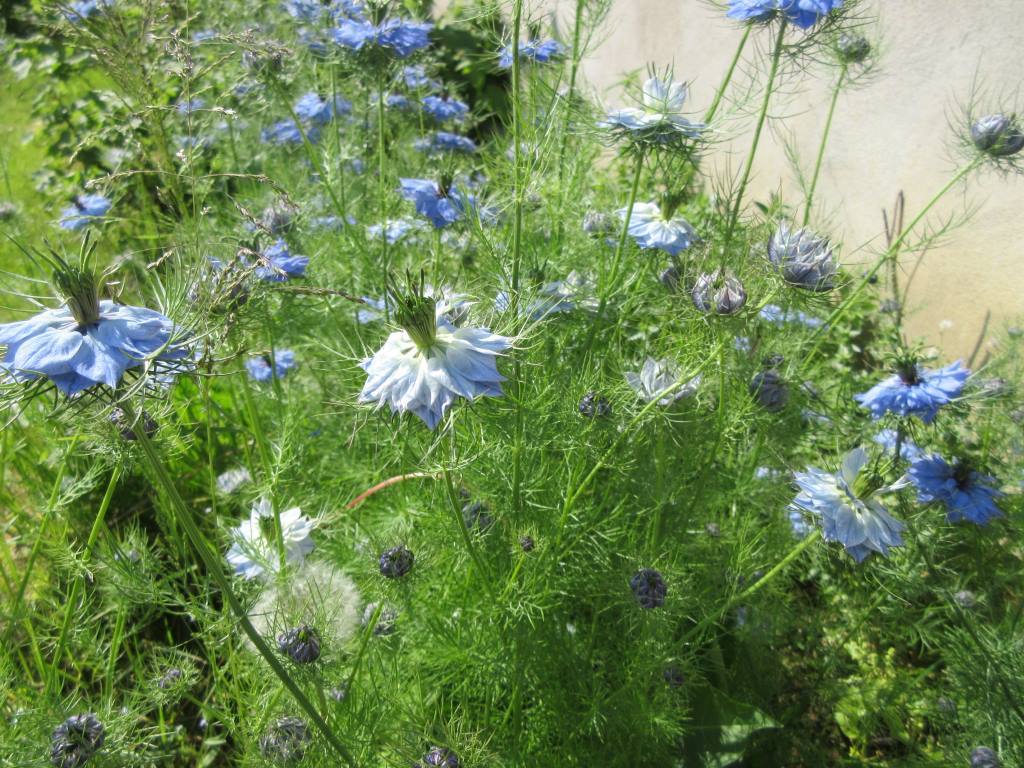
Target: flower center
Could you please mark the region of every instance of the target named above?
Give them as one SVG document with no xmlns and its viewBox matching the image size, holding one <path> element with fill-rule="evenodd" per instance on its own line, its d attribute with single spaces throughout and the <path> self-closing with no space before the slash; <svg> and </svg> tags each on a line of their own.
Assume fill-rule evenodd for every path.
<svg viewBox="0 0 1024 768">
<path fill-rule="evenodd" d="M 53 282 L 60 296 L 64 299 L 69 310 L 77 322 L 79 332 L 84 333 L 85 329 L 98 323 L 100 316 L 100 307 L 95 275 L 91 271 L 70 265 L 66 265 L 54 271 Z"/>
</svg>

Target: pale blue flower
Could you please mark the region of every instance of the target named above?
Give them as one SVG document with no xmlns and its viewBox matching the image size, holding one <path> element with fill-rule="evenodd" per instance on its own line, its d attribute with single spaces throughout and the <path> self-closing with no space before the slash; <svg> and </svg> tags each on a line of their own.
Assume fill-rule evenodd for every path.
<svg viewBox="0 0 1024 768">
<path fill-rule="evenodd" d="M 280 547 L 270 531 L 277 526 L 273 521 L 274 514 L 270 501 L 264 498 L 252 507 L 249 519 L 244 521 L 232 531 L 232 543 L 226 557 L 236 574 L 248 580 L 277 572 L 283 565 L 300 566 L 315 547 L 311 535 L 316 526 L 316 522 L 303 514 L 298 506 L 279 513 L 282 541 Z M 282 549 L 284 554 L 284 563 L 280 562 Z"/>
<path fill-rule="evenodd" d="M 445 122 L 450 120 L 457 121 L 463 120 L 469 112 L 469 106 L 463 102 L 450 96 L 436 96 L 432 95 L 425 97 L 422 101 L 422 107 L 424 112 L 438 122 Z"/>
<path fill-rule="evenodd" d="M 375 224 L 367 227 L 367 239 L 379 241 L 383 235 L 389 245 L 395 245 L 411 232 L 422 230 L 421 222 L 408 219 L 400 219 L 396 220 L 389 220 L 383 224 Z"/>
<path fill-rule="evenodd" d="M 792 24 L 803 29 L 808 29 L 833 10 L 842 6 L 844 0 L 730 0 L 727 16 L 735 20 L 761 22 L 770 20 L 778 14 L 784 14 L 786 19 Z"/>
<path fill-rule="evenodd" d="M 101 220 L 111 208 L 112 202 L 105 196 L 101 194 L 83 194 L 77 196 L 72 205 L 63 209 L 59 225 L 63 229 L 77 231 Z"/>
<path fill-rule="evenodd" d="M 205 108 L 206 104 L 205 100 L 198 97 L 184 100 L 179 100 L 176 105 L 175 108 L 178 114 L 184 115 L 188 115 Z"/>
<path fill-rule="evenodd" d="M 289 118 L 277 122 L 268 128 L 262 129 L 260 138 L 262 142 L 274 144 L 304 144 L 303 133 L 311 143 L 316 143 L 319 138 L 319 128 L 311 126 L 304 130 L 293 120 Z"/>
<path fill-rule="evenodd" d="M 839 473 L 829 473 L 812 466 L 805 472 L 794 472 L 795 481 L 800 490 L 791 507 L 808 513 L 821 522 L 825 541 L 838 541 L 859 564 L 872 552 L 887 556 L 891 547 L 903 545 L 901 533 L 905 528 L 904 524 L 892 517 L 881 503 L 875 498 L 875 494 L 905 487 L 905 481 L 870 492 L 860 491 L 857 483 L 859 475 L 869 461 L 868 454 L 860 447 L 846 454 Z"/>
<path fill-rule="evenodd" d="M 897 431 L 893 429 L 888 428 L 880 431 L 873 437 L 873 442 L 882 447 L 890 454 L 895 452 L 897 439 Z M 924 451 L 905 435 L 901 443 L 900 454 L 900 458 L 908 462 L 913 462 L 922 457 Z"/>
<path fill-rule="evenodd" d="M 970 374 L 959 360 L 939 370 L 926 370 L 916 365 L 903 365 L 900 371 L 876 385 L 867 392 L 854 395 L 854 399 L 863 407 L 869 409 L 876 420 L 889 412 L 902 417 L 914 415 L 918 417 L 925 423 L 931 423 L 942 406 L 947 404 L 959 397 Z"/>
<path fill-rule="evenodd" d="M 996 482 L 994 478 L 983 475 L 973 470 L 964 462 L 949 463 L 939 455 L 934 454 L 918 458 L 910 467 L 908 474 L 911 481 L 918 491 L 918 500 L 922 502 L 940 501 L 947 507 L 947 519 L 952 523 L 967 520 L 978 525 L 986 525 L 991 519 L 1003 516 L 1003 512 L 994 500 L 1004 494 L 988 484 Z"/>
<path fill-rule="evenodd" d="M 254 380 L 261 383 L 269 381 L 274 378 L 282 379 L 296 366 L 295 355 L 293 351 L 289 349 L 274 350 L 272 357 L 273 366 L 269 355 L 264 355 L 248 358 L 245 362 L 245 366 L 250 377 Z"/>
<path fill-rule="evenodd" d="M 759 312 L 759 317 L 764 320 L 779 325 L 791 322 L 798 323 L 812 329 L 818 328 L 824 326 L 824 321 L 816 317 L 807 314 L 799 310 L 785 309 L 777 305 L 767 304 Z"/>
<path fill-rule="evenodd" d="M 433 155 L 448 153 L 459 153 L 470 154 L 477 151 L 477 145 L 470 138 L 457 134 L 444 131 L 436 131 L 428 137 L 419 139 L 414 142 L 414 148 L 418 151 Z"/>
<path fill-rule="evenodd" d="M 682 109 L 688 95 L 687 84 L 665 78 L 651 77 L 643 84 L 640 108 L 631 107 L 610 111 L 599 127 L 619 131 L 638 141 L 642 140 L 658 144 L 698 138 L 705 127 L 702 123 L 693 122 L 683 115 Z"/>
<path fill-rule="evenodd" d="M 311 125 L 325 125 L 333 120 L 337 115 L 347 115 L 352 112 L 352 104 L 340 96 L 334 98 L 333 103 L 320 97 L 316 92 L 307 92 L 294 104 L 294 111 L 300 120 Z"/>
<path fill-rule="evenodd" d="M 275 243 L 265 249 L 260 255 L 261 264 L 255 270 L 255 275 L 262 280 L 270 282 L 284 282 L 291 278 L 304 276 L 309 261 L 308 257 L 291 254 L 287 244 L 283 239 L 278 239 Z"/>
<path fill-rule="evenodd" d="M 446 317 L 449 306 L 427 299 L 421 306 L 423 318 L 411 318 L 404 315 L 400 306 L 395 314 L 406 327 L 392 333 L 378 352 L 360 364 L 367 374 L 367 380 L 359 396 L 360 403 L 375 403 L 378 408 L 388 405 L 392 413 L 414 413 L 433 430 L 459 397 L 473 401 L 482 396 L 499 397 L 504 394 L 500 383 L 506 379 L 497 371 L 497 358 L 512 347 L 511 339 L 492 333 L 487 328 L 455 327 Z"/>
<path fill-rule="evenodd" d="M 660 406 L 668 406 L 679 399 L 695 394 L 703 378 L 699 375 L 680 385 L 681 381 L 679 370 L 673 363 L 666 359 L 656 360 L 648 356 L 639 372 L 629 371 L 625 373 L 626 381 L 642 400 L 649 402 L 657 401 Z"/>
<path fill-rule="evenodd" d="M 0 325 L 0 343 L 4 348 L 0 369 L 17 381 L 33 381 L 41 376 L 47 378 L 65 395 L 73 395 L 100 384 L 115 388 L 128 369 L 152 365 L 164 369 L 177 367 L 190 356 L 183 331 L 164 315 L 148 308 L 123 305 L 106 300 L 98 302 L 98 317 L 94 322 L 80 323 L 67 305 L 43 311 L 27 320 Z"/>
<path fill-rule="evenodd" d="M 564 55 L 566 51 L 565 46 L 554 40 L 540 41 L 532 40 L 520 44 L 518 53 L 521 60 L 539 63 L 547 63 Z M 513 47 L 510 43 L 502 48 L 499 55 L 499 67 L 503 69 L 511 69 L 513 61 Z"/>
<path fill-rule="evenodd" d="M 628 232 L 641 249 L 658 249 L 675 256 L 692 245 L 697 238 L 694 228 L 681 217 L 677 216 L 667 219 L 663 216 L 659 207 L 655 202 L 634 204 L 630 218 Z M 617 211 L 619 217 L 624 220 L 628 211 L 624 208 Z"/>
<path fill-rule="evenodd" d="M 414 203 L 417 212 L 429 219 L 435 228 L 444 228 L 460 220 L 465 213 L 469 205 L 455 185 L 444 189 L 436 182 L 429 180 L 400 178 L 400 190 L 402 197 Z"/>
<path fill-rule="evenodd" d="M 75 0 L 69 4 L 69 10 L 63 12 L 63 14 L 68 21 L 72 23 L 78 23 L 113 5 L 113 0 Z"/>
<path fill-rule="evenodd" d="M 590 312 L 595 312 L 599 304 L 594 295 L 594 285 L 592 281 L 573 270 L 564 280 L 558 280 L 546 283 L 539 287 L 535 295 L 519 303 L 519 314 L 533 321 L 539 321 L 553 314 L 568 313 L 581 309 Z M 511 305 L 511 299 L 508 291 L 502 289 L 495 298 L 495 308 L 500 312 L 506 312 Z"/>
<path fill-rule="evenodd" d="M 434 90 L 440 89 L 441 85 L 440 81 L 430 77 L 427 73 L 423 65 L 414 65 L 404 67 L 402 71 L 402 77 L 407 87 L 411 89 Z"/>
<path fill-rule="evenodd" d="M 415 52 L 430 45 L 429 34 L 434 24 L 413 22 L 396 18 L 391 18 L 378 25 L 359 19 L 342 19 L 331 33 L 336 44 L 356 51 L 373 46 L 389 50 L 398 58 L 406 58 Z"/>
</svg>

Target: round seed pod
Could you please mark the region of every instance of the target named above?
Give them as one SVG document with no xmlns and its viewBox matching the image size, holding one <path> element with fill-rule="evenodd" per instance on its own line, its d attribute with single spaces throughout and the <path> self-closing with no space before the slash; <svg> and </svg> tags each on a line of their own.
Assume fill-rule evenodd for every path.
<svg viewBox="0 0 1024 768">
<path fill-rule="evenodd" d="M 988 747 L 984 746 L 980 746 L 973 749 L 971 754 L 970 761 L 971 768 L 1001 768 L 1001 762 L 995 751 Z"/>
<path fill-rule="evenodd" d="M 379 569 L 382 576 L 391 579 L 398 579 L 409 573 L 413 566 L 415 558 L 413 552 L 403 545 L 401 545 L 387 550 L 380 555 L 379 562 Z"/>
<path fill-rule="evenodd" d="M 608 417 L 612 412 L 612 406 L 608 399 L 596 392 L 593 391 L 586 393 L 579 403 L 578 408 L 581 415 L 591 419 Z"/>
<path fill-rule="evenodd" d="M 58 768 L 78 768 L 86 763 L 103 745 L 105 738 L 104 726 L 94 713 L 86 713 L 72 716 L 56 727 L 51 736 L 50 760 L 52 764 Z"/>
<path fill-rule="evenodd" d="M 300 718 L 292 716 L 287 716 L 278 719 L 270 725 L 259 741 L 260 750 L 264 757 L 273 762 L 283 765 L 293 765 L 300 762 L 312 740 L 307 724 Z"/>
<path fill-rule="evenodd" d="M 1018 153 L 1024 148 L 1024 135 L 1015 117 L 998 114 L 992 114 L 979 119 L 971 126 L 971 139 L 977 149 L 991 156 L 999 158 L 1008 157 Z"/>
<path fill-rule="evenodd" d="M 423 761 L 428 766 L 439 766 L 443 768 L 460 768 L 461 764 L 457 755 L 450 748 L 434 746 L 424 756 Z"/>
<path fill-rule="evenodd" d="M 656 569 L 645 568 L 638 571 L 630 580 L 630 587 L 636 599 L 643 608 L 651 609 L 663 606 L 667 592 L 667 586 L 663 577 Z"/>
<path fill-rule="evenodd" d="M 291 658 L 296 664 L 308 664 L 317 661 L 321 654 L 321 640 L 317 631 L 306 624 L 290 629 L 278 636 L 277 640 L 279 650 Z"/>
<path fill-rule="evenodd" d="M 774 369 L 769 369 L 758 373 L 753 377 L 749 386 L 750 393 L 765 410 L 773 413 L 782 411 L 788 403 L 789 397 L 789 389 L 780 373 Z"/>
</svg>

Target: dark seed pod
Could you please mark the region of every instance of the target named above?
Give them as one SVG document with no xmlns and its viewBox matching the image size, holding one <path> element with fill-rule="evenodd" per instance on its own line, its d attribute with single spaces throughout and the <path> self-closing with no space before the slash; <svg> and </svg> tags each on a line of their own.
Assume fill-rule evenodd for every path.
<svg viewBox="0 0 1024 768">
<path fill-rule="evenodd" d="M 427 766 L 440 766 L 444 768 L 459 768 L 461 764 L 458 757 L 455 752 L 446 747 L 433 746 L 423 758 L 424 762 Z"/>
<path fill-rule="evenodd" d="M 1001 762 L 995 751 L 988 747 L 984 746 L 979 746 L 974 749 L 971 754 L 970 761 L 971 768 L 1001 768 Z"/>
<path fill-rule="evenodd" d="M 483 532 L 490 528 L 493 524 L 493 517 L 489 514 L 487 505 L 482 502 L 469 502 L 462 507 L 462 513 L 463 519 L 466 525 L 470 530 L 477 529 Z"/>
<path fill-rule="evenodd" d="M 115 407 L 111 412 L 109 420 L 120 432 L 121 437 L 126 441 L 137 441 L 137 430 L 140 424 L 144 433 L 148 437 L 154 436 L 158 428 L 157 422 L 145 411 L 142 411 L 138 420 L 134 425 L 129 423 L 128 419 L 124 411 L 119 407 Z"/>
<path fill-rule="evenodd" d="M 309 664 L 319 659 L 321 652 L 321 641 L 319 635 L 315 629 L 307 625 L 302 625 L 295 628 L 290 629 L 280 635 L 277 639 L 279 650 L 290 657 L 293 661 L 299 664 Z"/>
<path fill-rule="evenodd" d="M 749 388 L 751 394 L 764 409 L 773 413 L 782 411 L 788 403 L 789 397 L 789 390 L 784 380 L 777 370 L 769 369 L 756 374 L 751 381 Z"/>
<path fill-rule="evenodd" d="M 680 282 L 680 273 L 677 267 L 673 266 L 669 266 L 659 274 L 659 282 L 672 292 L 678 290 Z"/>
<path fill-rule="evenodd" d="M 175 686 L 183 677 L 183 673 L 181 669 L 174 667 L 167 669 L 157 682 L 157 687 L 162 690 L 166 690 Z"/>
<path fill-rule="evenodd" d="M 95 714 L 87 713 L 69 717 L 54 729 L 51 738 L 50 758 L 52 764 L 58 768 L 77 768 L 85 764 L 103 745 L 105 737 L 104 727 Z"/>
<path fill-rule="evenodd" d="M 785 363 L 785 357 L 780 354 L 772 354 L 763 358 L 762 362 L 762 366 L 767 369 L 774 368 L 778 368 Z"/>
<path fill-rule="evenodd" d="M 535 547 L 535 543 L 533 538 L 527 535 L 520 538 L 520 546 L 522 551 L 526 553 L 532 552 Z"/>
<path fill-rule="evenodd" d="M 674 666 L 669 666 L 664 670 L 663 675 L 665 681 L 671 688 L 678 688 L 684 685 L 685 681 L 685 678 L 680 669 Z"/>
<path fill-rule="evenodd" d="M 382 576 L 393 579 L 404 577 L 412 568 L 414 563 L 414 556 L 413 552 L 401 544 L 400 546 L 389 549 L 382 553 L 379 559 L 379 569 Z"/>
<path fill-rule="evenodd" d="M 630 587 L 635 597 L 642 607 L 646 609 L 651 609 L 663 606 L 667 592 L 667 586 L 661 574 L 654 569 L 644 568 L 637 572 L 630 580 Z"/>
<path fill-rule="evenodd" d="M 292 765 L 300 762 L 312 740 L 308 727 L 302 719 L 294 716 L 285 716 L 272 723 L 261 738 L 259 744 L 261 752 L 266 759 L 284 765 Z"/>
<path fill-rule="evenodd" d="M 591 419 L 598 418 L 603 418 L 609 416 L 612 412 L 611 404 L 607 398 L 594 391 L 586 393 L 580 401 L 578 407 L 579 412 L 584 416 Z"/>
<path fill-rule="evenodd" d="M 1018 153 L 1024 148 L 1024 135 L 1015 117 L 998 114 L 981 117 L 971 126 L 971 138 L 976 148 L 994 157 L 1008 157 Z"/>
<path fill-rule="evenodd" d="M 723 315 L 732 315 L 740 311 L 746 303 L 747 295 L 744 287 L 740 281 L 727 272 L 720 269 L 713 272 L 700 275 L 691 292 L 691 298 L 695 307 L 702 312 Z"/>
</svg>

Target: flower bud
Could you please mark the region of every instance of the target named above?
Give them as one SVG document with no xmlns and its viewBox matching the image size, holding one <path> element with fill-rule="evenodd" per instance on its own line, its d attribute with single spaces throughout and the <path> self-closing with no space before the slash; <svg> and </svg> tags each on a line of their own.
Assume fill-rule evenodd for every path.
<svg viewBox="0 0 1024 768">
<path fill-rule="evenodd" d="M 837 266 L 828 240 L 806 229 L 791 230 L 787 223 L 782 222 L 768 243 L 767 250 L 768 260 L 778 268 L 786 281 L 795 287 L 818 292 L 827 291 L 833 289 Z"/>
<path fill-rule="evenodd" d="M 136 430 L 140 423 L 144 434 L 148 437 L 152 437 L 156 434 L 158 426 L 154 419 L 145 411 L 142 411 L 138 420 L 135 425 L 129 424 L 126 414 L 120 407 L 115 407 L 110 414 L 109 420 L 120 432 L 121 437 L 126 441 L 132 442 L 137 440 L 137 435 Z"/>
<path fill-rule="evenodd" d="M 459 768 L 461 764 L 459 759 L 455 752 L 446 747 L 433 746 L 423 758 L 424 762 L 427 766 L 438 766 L 442 768 Z"/>
<path fill-rule="evenodd" d="M 665 681 L 671 688 L 678 688 L 684 685 L 685 681 L 685 678 L 681 670 L 675 666 L 669 666 L 664 670 L 663 675 Z"/>
<path fill-rule="evenodd" d="M 162 690 L 167 690 L 172 688 L 183 678 L 183 671 L 179 668 L 174 667 L 167 669 L 157 682 L 157 687 Z"/>
<path fill-rule="evenodd" d="M 636 599 L 644 609 L 653 609 L 664 605 L 667 592 L 667 586 L 663 577 L 657 570 L 645 568 L 637 572 L 630 580 L 630 587 Z"/>
<path fill-rule="evenodd" d="M 788 403 L 789 395 L 788 387 L 779 372 L 773 369 L 769 369 L 758 373 L 753 377 L 749 386 L 750 393 L 765 410 L 774 413 L 783 410 Z"/>
<path fill-rule="evenodd" d="M 677 267 L 673 265 L 666 268 L 659 275 L 659 282 L 672 292 L 678 290 L 680 279 L 680 273 Z"/>
<path fill-rule="evenodd" d="M 595 211 L 588 211 L 584 216 L 582 228 L 584 232 L 595 237 L 602 237 L 614 234 L 616 230 L 616 224 L 612 216 L 608 214 Z"/>
<path fill-rule="evenodd" d="M 971 138 L 976 148 L 994 157 L 1007 157 L 1015 154 L 1024 149 L 1024 135 L 1015 117 L 998 114 L 981 117 L 971 126 Z"/>
<path fill-rule="evenodd" d="M 391 606 L 385 605 L 381 610 L 373 630 L 374 636 L 386 636 L 393 633 L 398 616 L 397 610 Z M 378 603 L 372 602 L 367 604 L 364 610 L 361 623 L 364 627 L 368 625 L 377 611 Z"/>
<path fill-rule="evenodd" d="M 279 650 L 290 657 L 296 664 L 309 664 L 319 659 L 321 652 L 321 643 L 319 635 L 316 630 L 306 624 L 287 631 L 278 636 L 277 641 Z"/>
<path fill-rule="evenodd" d="M 78 768 L 86 763 L 102 746 L 105 738 L 104 727 L 95 714 L 87 713 L 70 717 L 54 729 L 51 738 L 50 758 L 52 764 L 58 768 Z"/>
<path fill-rule="evenodd" d="M 414 563 L 414 556 L 413 552 L 401 544 L 400 546 L 389 549 L 382 553 L 379 559 L 379 569 L 382 576 L 391 579 L 398 579 L 409 573 Z"/>
<path fill-rule="evenodd" d="M 612 407 L 607 398 L 597 392 L 591 391 L 586 394 L 579 402 L 578 407 L 579 412 L 584 416 L 591 419 L 608 417 L 612 412 Z"/>
<path fill-rule="evenodd" d="M 976 594 L 969 590 L 960 590 L 954 594 L 954 600 L 961 609 L 969 610 L 975 607 L 977 602 Z"/>
<path fill-rule="evenodd" d="M 702 274 L 697 280 L 691 292 L 691 297 L 696 308 L 703 312 L 714 312 L 720 315 L 731 315 L 736 313 L 745 305 L 747 298 L 746 292 L 742 284 L 735 277 L 720 269 L 714 272 Z"/>
<path fill-rule="evenodd" d="M 463 519 L 466 525 L 470 530 L 477 529 L 483 532 L 490 528 L 493 524 L 493 517 L 489 514 L 487 505 L 482 502 L 469 502 L 462 507 L 462 513 Z"/>
<path fill-rule="evenodd" d="M 836 45 L 836 49 L 842 62 L 849 64 L 855 64 L 864 62 L 871 53 L 871 44 L 866 38 L 860 35 L 848 33 L 844 33 L 838 39 Z"/>
<path fill-rule="evenodd" d="M 293 765 L 301 761 L 306 749 L 312 741 L 307 725 L 300 717 L 286 716 L 279 719 L 272 723 L 259 742 L 260 750 L 264 757 L 273 762 L 284 765 Z"/>
<path fill-rule="evenodd" d="M 984 746 L 979 746 L 972 751 L 970 759 L 971 768 L 1001 768 L 1001 762 L 995 751 L 988 747 Z"/>
</svg>

